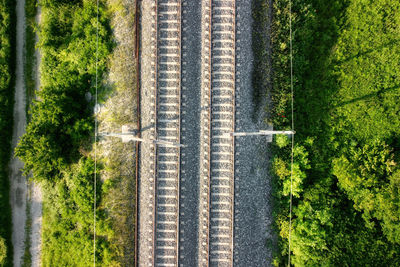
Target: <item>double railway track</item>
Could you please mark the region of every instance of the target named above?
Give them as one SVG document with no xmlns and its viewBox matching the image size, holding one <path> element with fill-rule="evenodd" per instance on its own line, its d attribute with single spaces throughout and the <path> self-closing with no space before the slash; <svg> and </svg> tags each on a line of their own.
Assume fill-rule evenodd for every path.
<svg viewBox="0 0 400 267">
<path fill-rule="evenodd" d="M 198 218 L 192 218 L 192 222 L 198 223 L 198 255 L 194 255 L 199 266 L 233 266 L 234 192 L 234 139 L 228 134 L 235 130 L 235 0 L 202 0 L 201 44 L 200 106 L 199 163 L 199 187 Z M 158 0 L 153 3 L 151 42 L 151 47 L 147 49 L 150 60 L 151 86 L 144 88 L 144 95 L 150 93 L 151 106 L 150 113 L 146 115 L 154 126 L 147 134 L 148 138 L 181 144 L 181 130 L 191 126 L 189 120 L 186 125 L 181 125 L 186 121 L 181 119 L 181 106 L 185 105 L 181 90 L 182 84 L 182 62 L 188 61 L 182 58 L 185 54 L 182 50 L 181 32 L 182 26 L 182 0 Z M 180 261 L 182 248 L 180 246 L 180 200 L 183 196 L 180 187 L 182 161 L 181 148 L 176 146 L 162 146 L 151 144 L 142 158 L 141 164 L 144 166 L 140 180 L 148 178 L 146 192 L 150 193 L 142 199 L 149 200 L 145 209 L 140 212 L 148 221 L 148 225 L 141 224 L 143 229 L 140 235 L 139 256 L 142 249 L 146 260 L 141 261 L 147 266 L 181 266 Z"/>
</svg>

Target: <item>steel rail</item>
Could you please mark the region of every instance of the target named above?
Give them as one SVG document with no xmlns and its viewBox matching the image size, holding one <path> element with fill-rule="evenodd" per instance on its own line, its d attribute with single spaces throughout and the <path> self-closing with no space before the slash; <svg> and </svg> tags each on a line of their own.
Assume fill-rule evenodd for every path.
<svg viewBox="0 0 400 267">
<path fill-rule="evenodd" d="M 233 7 L 232 9 L 234 13 L 232 22 L 233 24 L 232 28 L 233 40 L 233 58 L 234 62 L 233 63 L 233 74 L 234 84 L 232 102 L 233 111 L 232 114 L 232 120 L 233 124 L 232 127 L 232 131 L 235 131 L 236 109 L 236 52 L 236 0 L 233 0 Z M 231 192 L 232 196 L 231 201 L 231 250 L 232 256 L 231 254 L 232 265 L 233 267 L 234 261 L 234 222 L 235 200 L 235 186 L 234 188 L 235 182 L 235 139 L 232 135 L 232 177 Z"/>
<path fill-rule="evenodd" d="M 140 29 L 139 0 L 136 0 L 135 5 L 135 45 L 136 67 L 136 93 L 137 115 L 136 113 L 137 121 L 138 136 L 140 139 L 141 135 L 140 98 L 141 89 L 140 86 L 140 62 L 139 58 L 140 54 Z M 136 163 L 135 170 L 135 176 L 136 182 L 135 180 L 136 191 L 135 202 L 136 200 L 135 207 L 136 205 L 135 212 L 135 225 L 134 236 L 135 240 L 134 249 L 134 265 L 138 267 L 138 243 L 139 209 L 139 171 L 140 149 L 140 143 L 136 141 L 136 154 L 135 165 Z"/>
<path fill-rule="evenodd" d="M 207 206 L 207 251 L 206 250 L 207 256 L 207 264 L 209 263 L 210 253 L 210 213 L 209 213 L 211 205 L 211 160 L 212 128 L 212 1 L 214 0 L 209 0 L 209 21 L 208 34 L 209 38 L 208 42 L 209 46 L 208 48 L 209 64 L 208 68 L 209 70 L 209 80 L 208 101 L 209 99 L 208 106 L 208 131 L 209 135 L 207 147 L 208 151 L 207 155 L 209 156 L 207 161 L 209 165 L 207 169 L 208 169 L 208 176 L 207 174 L 208 179 L 207 183 L 208 189 L 207 199 L 208 197 Z"/>
<path fill-rule="evenodd" d="M 181 1 L 185 0 L 178 0 L 178 16 L 177 21 L 181 22 L 178 28 L 179 34 L 178 32 L 179 42 L 178 46 L 179 48 L 178 55 L 179 57 L 178 62 L 180 63 L 179 70 L 179 75 L 178 79 L 179 83 L 177 87 L 178 89 L 178 105 L 179 109 L 178 116 L 178 128 L 177 128 L 179 132 L 177 136 L 178 138 L 177 143 L 180 144 L 181 142 L 181 104 L 182 92 L 181 88 L 182 84 L 181 85 L 182 71 L 182 37 L 181 39 L 182 33 L 182 8 Z M 176 147 L 178 156 L 177 165 L 177 175 L 178 173 L 177 182 L 177 206 L 176 214 L 177 212 L 176 221 L 176 228 L 177 226 L 176 235 L 176 266 L 179 266 L 179 256 L 180 226 L 179 222 L 180 216 L 180 173 L 181 151 L 180 147 Z"/>
<path fill-rule="evenodd" d="M 154 63 L 154 85 L 155 93 L 154 102 L 155 100 L 154 106 L 155 110 L 154 111 L 155 116 L 154 117 L 154 139 L 158 139 L 157 132 L 157 122 L 158 88 L 158 30 L 158 0 L 154 0 L 154 5 L 155 11 L 154 9 L 155 17 L 154 21 L 155 33 L 155 40 L 154 44 L 155 48 L 154 55 L 155 58 Z M 153 248 L 152 266 L 155 266 L 156 244 L 156 219 L 157 211 L 156 213 L 157 207 L 156 205 L 157 191 L 157 147 L 154 143 L 154 153 L 153 186 L 154 193 L 153 204 L 153 244 L 152 248 Z"/>
<path fill-rule="evenodd" d="M 201 41 L 202 45 L 201 52 L 201 102 L 200 106 L 202 106 L 200 117 L 200 138 L 201 142 L 200 153 L 200 162 L 199 203 L 199 217 L 198 256 L 198 266 L 208 266 L 209 260 L 209 254 L 210 240 L 209 236 L 210 222 L 209 218 L 210 202 L 210 188 L 211 182 L 210 178 L 211 174 L 211 99 L 211 73 L 212 69 L 211 62 L 211 48 L 212 11 L 212 0 L 202 0 L 202 8 L 204 16 L 202 16 L 201 29 Z"/>
</svg>

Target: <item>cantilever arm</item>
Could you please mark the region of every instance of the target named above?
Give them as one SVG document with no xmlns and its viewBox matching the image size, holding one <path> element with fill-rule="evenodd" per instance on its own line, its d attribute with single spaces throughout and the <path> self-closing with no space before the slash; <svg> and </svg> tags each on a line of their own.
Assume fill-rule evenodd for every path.
<svg viewBox="0 0 400 267">
<path fill-rule="evenodd" d="M 127 132 L 121 133 L 114 133 L 102 132 L 97 135 L 100 136 L 106 137 L 108 136 L 121 138 L 123 142 L 127 142 L 132 141 L 147 143 L 153 143 L 156 145 L 164 146 L 177 147 L 187 147 L 184 145 L 173 142 L 165 140 L 155 139 L 145 139 L 137 137 L 132 133 Z"/>
<path fill-rule="evenodd" d="M 238 136 L 246 136 L 263 135 L 270 135 L 283 134 L 287 134 L 292 135 L 290 134 L 295 134 L 295 131 L 281 131 L 265 130 L 261 130 L 258 132 L 236 132 L 226 133 L 223 135 Z"/>
</svg>

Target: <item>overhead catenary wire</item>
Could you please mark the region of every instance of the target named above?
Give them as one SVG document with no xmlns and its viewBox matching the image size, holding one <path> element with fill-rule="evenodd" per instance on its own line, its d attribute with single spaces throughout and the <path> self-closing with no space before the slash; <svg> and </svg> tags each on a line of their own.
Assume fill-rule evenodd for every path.
<svg viewBox="0 0 400 267">
<path fill-rule="evenodd" d="M 94 120 L 95 125 L 94 134 L 95 138 L 94 143 L 94 158 L 95 156 L 94 165 L 94 180 L 93 184 L 94 188 L 94 192 L 93 215 L 93 266 L 96 266 L 96 209 L 97 181 L 97 125 L 97 109 L 96 111 L 98 104 L 98 41 L 99 12 L 99 0 L 97 0 L 96 3 L 96 56 L 95 77 L 96 75 L 95 82 L 95 109 Z"/>
<path fill-rule="evenodd" d="M 289 32 L 290 54 L 290 78 L 291 100 L 291 130 L 294 131 L 294 100 L 293 77 L 293 60 L 292 37 L 292 2 L 293 1 L 289 0 L 289 28 L 290 34 Z M 291 239 L 292 217 L 292 196 L 293 174 L 293 162 L 294 140 L 294 134 L 292 134 L 291 137 L 291 161 L 290 184 L 290 189 L 289 212 L 289 223 L 288 246 L 288 266 L 290 266 L 291 254 Z"/>
</svg>

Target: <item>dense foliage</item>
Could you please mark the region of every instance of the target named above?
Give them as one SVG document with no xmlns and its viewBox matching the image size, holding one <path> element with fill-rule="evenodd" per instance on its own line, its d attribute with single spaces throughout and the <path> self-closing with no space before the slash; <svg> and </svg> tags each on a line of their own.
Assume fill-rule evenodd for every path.
<svg viewBox="0 0 400 267">
<path fill-rule="evenodd" d="M 37 18 L 37 10 L 38 0 L 25 0 L 25 17 L 26 21 L 25 38 L 25 55 L 24 72 L 26 96 L 27 96 L 26 110 L 28 110 L 31 99 L 34 99 L 36 86 L 37 74 L 37 65 L 35 52 L 36 48 L 36 44 Z M 27 115 L 28 121 L 30 120 L 28 113 Z"/>
<path fill-rule="evenodd" d="M 93 179 L 94 170 L 91 155 L 91 133 L 93 133 L 93 101 L 89 102 L 85 99 L 85 94 L 91 92 L 94 96 L 96 71 L 96 32 L 97 20 L 96 1 L 88 0 L 76 1 L 44 0 L 39 2 L 42 8 L 41 23 L 39 29 L 39 45 L 41 52 L 41 88 L 31 106 L 30 111 L 31 119 L 23 136 L 16 150 L 16 154 L 25 162 L 25 173 L 31 172 L 34 180 L 41 183 L 44 191 L 42 249 L 42 266 L 90 266 L 93 260 L 93 208 L 94 202 Z M 109 227 L 101 203 L 104 189 L 99 179 L 97 193 L 96 257 L 98 265 L 111 266 L 113 262 L 112 248 L 108 240 L 112 233 Z M 107 61 L 113 47 L 108 15 L 103 1 L 100 0 L 98 40 L 98 72 L 100 85 L 107 66 Z M 99 86 L 100 93 L 103 87 Z"/>
<path fill-rule="evenodd" d="M 400 170 L 399 166 L 400 138 L 400 48 L 399 44 L 400 28 L 400 2 L 388 0 L 341 0 L 331 1 L 328 6 L 323 0 L 293 1 L 293 38 L 295 97 L 295 141 L 293 174 L 293 216 L 291 236 L 292 265 L 300 266 L 311 265 L 348 266 L 400 266 Z M 290 129 L 290 116 L 289 13 L 287 1 L 276 0 L 273 7 L 272 51 L 273 61 L 272 99 L 274 106 L 270 116 L 275 128 Z M 276 220 L 280 235 L 279 250 L 275 261 L 276 265 L 287 263 L 289 225 L 290 157 L 290 141 L 282 136 L 275 138 L 273 168 L 275 174 L 276 210 Z"/>
<path fill-rule="evenodd" d="M 0 138 L 1 142 L 0 151 L 0 266 L 7 265 L 11 263 L 11 215 L 9 203 L 9 192 L 8 169 L 8 165 L 10 157 L 11 141 L 12 131 L 10 131 L 10 125 L 12 125 L 13 95 L 13 72 L 15 65 L 14 35 L 13 35 L 15 24 L 15 0 L 1 0 L 0 3 Z"/>
<path fill-rule="evenodd" d="M 70 168 L 66 169 L 63 178 L 53 182 L 44 182 L 45 198 L 44 213 L 42 233 L 42 262 L 43 266 L 90 266 L 93 261 L 93 215 L 94 193 L 93 179 L 94 167 L 94 161 L 89 158 L 82 158 L 79 162 L 70 166 Z M 112 252 L 107 237 L 112 236 L 112 231 L 105 219 L 106 217 L 102 210 L 98 210 L 96 214 L 96 257 L 97 264 L 101 266 L 115 266 L 112 256 Z M 100 180 L 98 183 L 97 191 L 101 192 Z M 100 193 L 96 200 L 101 203 Z"/>
<path fill-rule="evenodd" d="M 42 18 L 42 23 L 40 31 L 40 48 L 42 53 L 41 78 L 41 89 L 37 94 L 39 100 L 33 103 L 31 113 L 32 119 L 28 125 L 26 132 L 18 146 L 16 153 L 24 162 L 26 171 L 32 171 L 35 180 L 45 180 L 57 178 L 61 174 L 61 170 L 79 157 L 78 149 L 86 140 L 92 131 L 93 125 L 92 113 L 93 105 L 88 105 L 85 96 L 86 91 L 94 93 L 94 85 L 96 69 L 96 6 L 90 1 L 84 1 L 79 4 L 59 4 L 54 8 L 51 0 L 43 3 Z M 106 67 L 105 63 L 111 48 L 105 13 L 100 17 L 99 36 L 99 76 L 103 73 Z"/>
</svg>

